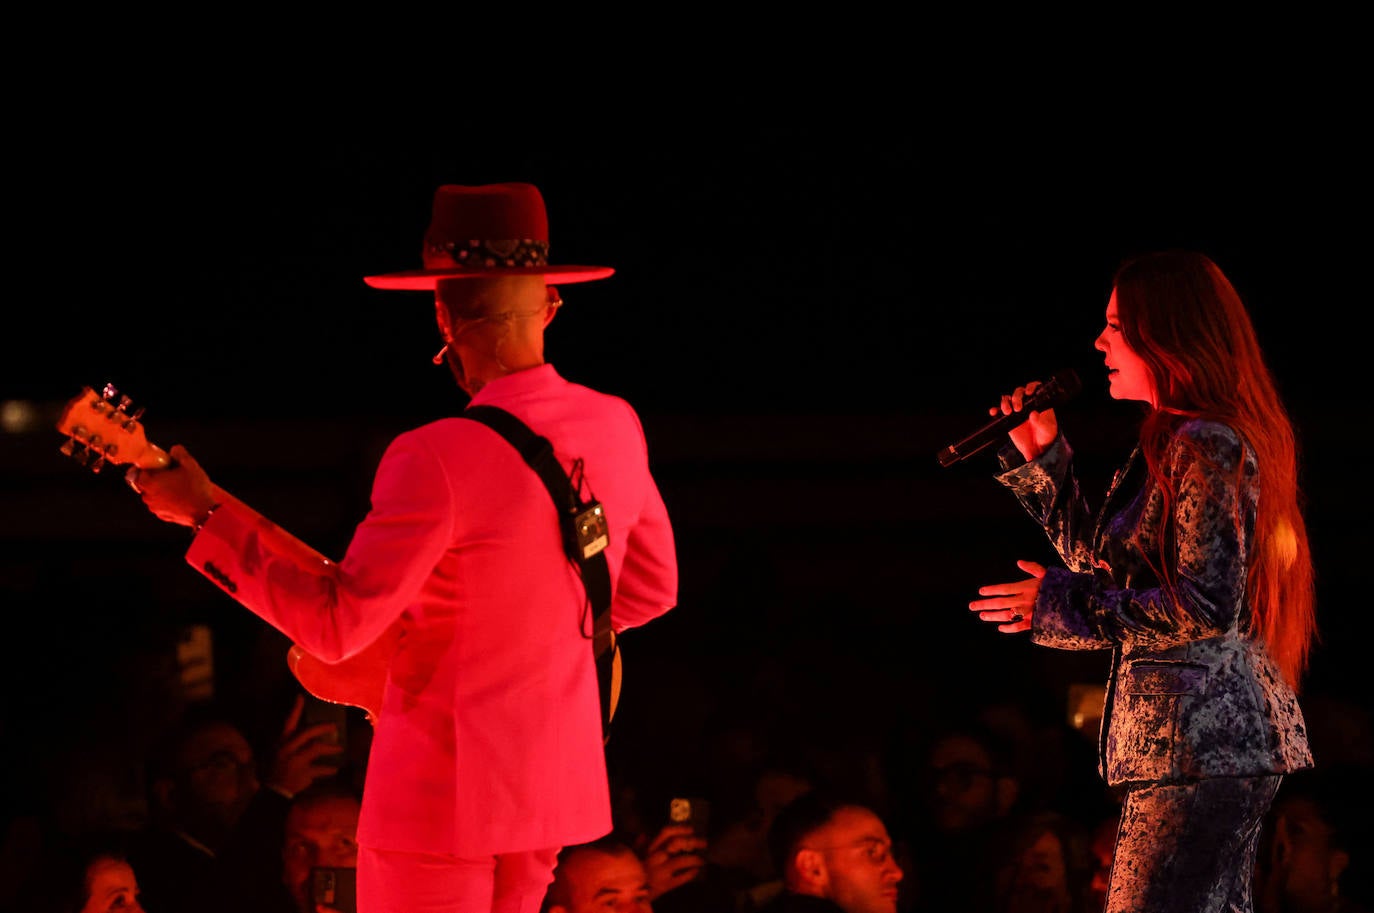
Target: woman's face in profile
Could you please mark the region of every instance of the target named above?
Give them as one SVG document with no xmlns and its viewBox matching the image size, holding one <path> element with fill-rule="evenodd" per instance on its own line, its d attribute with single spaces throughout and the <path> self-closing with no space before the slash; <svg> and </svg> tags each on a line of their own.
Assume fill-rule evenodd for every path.
<svg viewBox="0 0 1374 913">
<path fill-rule="evenodd" d="M 1106 325 L 1095 341 L 1094 347 L 1103 353 L 1107 370 L 1110 395 L 1116 399 L 1145 401 L 1155 407 L 1159 406 L 1152 378 L 1144 361 L 1129 345 L 1122 334 L 1117 305 L 1117 297 L 1114 289 L 1109 300 L 1106 311 Z"/>
</svg>

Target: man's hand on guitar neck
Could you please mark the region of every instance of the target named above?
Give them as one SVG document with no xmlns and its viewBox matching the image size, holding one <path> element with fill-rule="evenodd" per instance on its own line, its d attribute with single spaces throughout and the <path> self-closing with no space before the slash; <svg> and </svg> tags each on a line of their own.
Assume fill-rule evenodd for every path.
<svg viewBox="0 0 1374 913">
<path fill-rule="evenodd" d="M 197 531 L 211 513 L 224 499 L 223 494 L 212 482 L 199 464 L 182 445 L 174 445 L 169 452 L 171 461 L 165 469 L 142 469 L 132 466 L 124 476 L 129 485 L 141 498 L 150 511 L 161 520 L 189 527 Z"/>
</svg>

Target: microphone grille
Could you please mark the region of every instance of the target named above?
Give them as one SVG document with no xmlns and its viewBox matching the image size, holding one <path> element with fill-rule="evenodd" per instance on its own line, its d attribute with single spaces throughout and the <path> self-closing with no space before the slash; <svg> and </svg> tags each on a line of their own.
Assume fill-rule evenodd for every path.
<svg viewBox="0 0 1374 913">
<path fill-rule="evenodd" d="M 1066 368 L 1055 373 L 1033 394 L 1030 408 L 1043 409 L 1064 403 L 1078 395 L 1082 388 L 1081 381 L 1074 370 Z"/>
<path fill-rule="evenodd" d="M 1066 401 L 1078 395 L 1082 389 L 1081 380 L 1075 371 L 1069 367 L 1057 372 L 1053 376 L 1052 381 L 1060 391 L 1057 398 L 1061 401 Z"/>
</svg>

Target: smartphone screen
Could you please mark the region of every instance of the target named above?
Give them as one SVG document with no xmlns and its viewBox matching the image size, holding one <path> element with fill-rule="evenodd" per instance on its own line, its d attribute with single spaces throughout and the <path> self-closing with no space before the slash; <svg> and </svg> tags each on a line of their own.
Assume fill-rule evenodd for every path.
<svg viewBox="0 0 1374 913">
<path fill-rule="evenodd" d="M 690 797 L 671 798 L 669 812 L 669 822 L 673 824 L 686 824 L 692 827 L 695 835 L 704 839 L 706 838 L 709 821 L 709 801 L 702 798 Z"/>
<path fill-rule="evenodd" d="M 357 913 L 356 884 L 356 868 L 316 867 L 311 869 L 311 895 L 315 903 L 323 904 L 342 913 Z"/>
<path fill-rule="evenodd" d="M 327 738 L 340 746 L 340 752 L 320 756 L 319 762 L 339 766 L 345 762 L 344 748 L 347 737 L 347 707 L 341 704 L 323 700 L 307 695 L 300 719 L 299 728 L 304 729 L 326 722 L 334 724 L 335 732 Z"/>
</svg>

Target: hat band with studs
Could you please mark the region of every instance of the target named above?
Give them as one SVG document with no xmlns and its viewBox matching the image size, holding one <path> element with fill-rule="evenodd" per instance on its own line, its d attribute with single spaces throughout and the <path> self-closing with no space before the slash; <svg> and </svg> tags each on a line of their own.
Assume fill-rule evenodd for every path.
<svg viewBox="0 0 1374 913">
<path fill-rule="evenodd" d="M 424 259 L 426 267 L 431 269 L 451 266 L 460 269 L 477 269 L 543 267 L 548 265 L 548 242 L 529 239 L 506 240 L 431 241 L 426 244 Z"/>
</svg>

